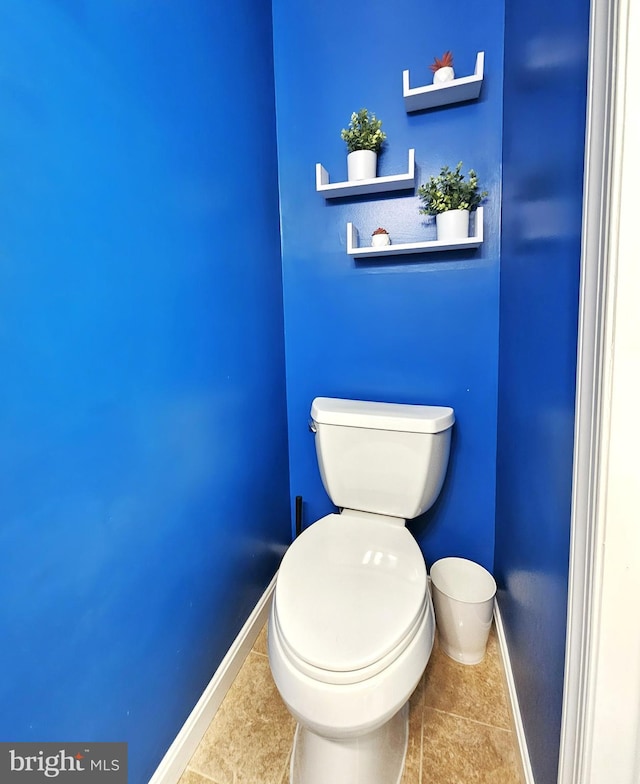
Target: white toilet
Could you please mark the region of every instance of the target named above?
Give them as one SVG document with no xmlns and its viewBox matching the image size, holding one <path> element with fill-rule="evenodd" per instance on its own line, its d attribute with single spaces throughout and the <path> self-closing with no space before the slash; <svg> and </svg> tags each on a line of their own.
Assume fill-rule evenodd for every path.
<svg viewBox="0 0 640 784">
<path fill-rule="evenodd" d="M 342 513 L 327 515 L 310 526 L 292 543 L 280 566 L 269 619 L 268 650 L 273 677 L 285 704 L 298 723 L 291 763 L 290 784 L 397 784 L 402 774 L 408 734 L 408 701 L 427 664 L 433 644 L 435 625 L 424 559 L 419 546 L 405 526 L 405 521 L 421 514 L 433 504 L 441 489 L 447 467 L 454 414 L 452 408 L 316 398 L 310 411 L 323 487 Z"/>
</svg>

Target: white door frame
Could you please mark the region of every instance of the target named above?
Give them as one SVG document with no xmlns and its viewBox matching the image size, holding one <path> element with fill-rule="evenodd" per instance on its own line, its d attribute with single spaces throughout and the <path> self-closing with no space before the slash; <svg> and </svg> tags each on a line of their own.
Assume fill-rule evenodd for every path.
<svg viewBox="0 0 640 784">
<path fill-rule="evenodd" d="M 576 410 L 576 429 L 564 701 L 558 784 L 637 784 L 640 780 L 640 418 L 640 216 L 637 205 L 640 200 L 640 104 L 637 85 L 640 81 L 640 4 L 635 0 L 592 0 L 588 107 L 586 144 L 581 293 Z"/>
</svg>

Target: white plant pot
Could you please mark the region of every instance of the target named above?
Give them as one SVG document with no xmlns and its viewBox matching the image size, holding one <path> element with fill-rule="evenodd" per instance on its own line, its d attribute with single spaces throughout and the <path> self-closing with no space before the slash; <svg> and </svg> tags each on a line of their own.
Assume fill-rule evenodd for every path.
<svg viewBox="0 0 640 784">
<path fill-rule="evenodd" d="M 372 179 L 376 177 L 377 161 L 377 153 L 370 150 L 358 150 L 348 154 L 347 158 L 348 176 L 349 181 Z"/>
<path fill-rule="evenodd" d="M 454 209 L 436 215 L 437 237 L 438 241 L 449 241 L 469 238 L 469 210 Z"/>
<path fill-rule="evenodd" d="M 438 69 L 434 72 L 433 81 L 434 84 L 441 84 L 446 82 L 451 81 L 455 78 L 455 73 L 453 67 L 449 66 L 445 66 Z"/>
<path fill-rule="evenodd" d="M 391 244 L 390 242 L 390 238 L 389 234 L 376 234 L 372 236 L 371 243 L 372 247 L 383 247 Z"/>
</svg>

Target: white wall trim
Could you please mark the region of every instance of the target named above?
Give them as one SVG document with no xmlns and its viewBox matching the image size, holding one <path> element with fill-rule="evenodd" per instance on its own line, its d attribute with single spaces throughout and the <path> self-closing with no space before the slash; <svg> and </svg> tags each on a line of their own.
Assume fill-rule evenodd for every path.
<svg viewBox="0 0 640 784">
<path fill-rule="evenodd" d="M 240 631 L 197 703 L 151 778 L 148 784 L 176 784 L 191 758 L 256 640 L 267 619 L 276 580 L 275 575 Z"/>
<path fill-rule="evenodd" d="M 635 0 L 592 0 L 592 17 L 583 232 L 583 254 L 572 534 L 565 687 L 558 784 L 599 784 L 604 781 L 635 784 L 640 780 L 640 702 L 640 626 L 635 620 L 635 602 L 640 593 L 640 488 L 637 477 L 637 445 L 640 439 L 640 418 L 636 410 L 640 389 L 640 345 L 637 328 L 640 276 L 637 259 L 636 181 L 640 158 L 636 140 L 640 134 L 640 108 L 636 94 L 640 68 L 640 10 Z"/>
<path fill-rule="evenodd" d="M 506 638 L 505 631 L 498 604 L 497 598 L 494 605 L 494 619 L 504 671 L 516 737 L 520 754 L 521 767 L 525 784 L 535 784 L 520 708 Z"/>
<path fill-rule="evenodd" d="M 604 311 L 609 277 L 609 199 L 611 180 L 614 97 L 616 88 L 615 63 L 616 39 L 615 12 L 617 0 L 591 0 L 587 113 L 586 124 L 580 296 L 577 369 L 572 510 L 564 690 L 558 778 L 558 784 L 576 784 L 580 781 L 585 743 L 586 692 L 591 670 L 590 649 L 593 634 L 597 634 L 598 620 L 597 586 L 600 579 L 596 561 L 598 516 L 598 465 L 602 444 L 602 380 L 604 355 L 603 336 Z"/>
</svg>

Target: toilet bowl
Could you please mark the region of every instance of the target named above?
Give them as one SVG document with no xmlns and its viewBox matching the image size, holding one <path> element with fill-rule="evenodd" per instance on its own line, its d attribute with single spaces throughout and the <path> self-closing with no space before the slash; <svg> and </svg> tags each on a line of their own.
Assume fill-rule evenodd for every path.
<svg viewBox="0 0 640 784">
<path fill-rule="evenodd" d="M 340 514 L 329 514 L 311 525 L 294 541 L 284 557 L 278 574 L 268 625 L 268 654 L 273 677 L 284 703 L 298 723 L 291 763 L 290 784 L 397 784 L 401 778 L 408 735 L 408 699 L 420 680 L 433 646 L 435 623 L 424 558 L 419 546 L 405 526 L 406 511 L 420 513 L 431 506 L 441 487 L 448 457 L 452 409 L 319 398 L 312 405 L 312 419 L 322 479 L 331 498 L 343 508 Z M 339 503 L 357 499 L 357 507 Z"/>
<path fill-rule="evenodd" d="M 436 628 L 421 550 L 405 527 L 374 519 L 378 516 L 348 511 L 318 520 L 293 543 L 279 573 L 268 626 L 268 649 L 273 677 L 285 705 L 298 723 L 293 751 L 290 781 L 294 784 L 396 784 L 402 771 L 407 740 L 407 701 L 419 681 L 431 653 Z"/>
</svg>

